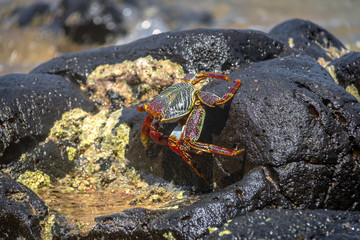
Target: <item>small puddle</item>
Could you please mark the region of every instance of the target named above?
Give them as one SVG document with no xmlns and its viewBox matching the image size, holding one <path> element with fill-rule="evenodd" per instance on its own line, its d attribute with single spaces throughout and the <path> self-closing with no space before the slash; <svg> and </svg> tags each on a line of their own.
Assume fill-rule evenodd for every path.
<svg viewBox="0 0 360 240">
<path fill-rule="evenodd" d="M 159 202 L 151 198 L 145 199 L 146 197 L 133 194 L 121 189 L 112 191 L 97 191 L 93 190 L 87 191 L 73 191 L 75 190 L 66 191 L 51 189 L 40 189 L 36 192 L 51 210 L 54 210 L 61 215 L 65 215 L 70 221 L 78 226 L 81 234 L 85 234 L 92 230 L 96 223 L 94 219 L 97 217 L 117 213 L 127 209 L 138 207 L 150 209 L 157 209 L 167 205 L 170 201 L 174 201 L 174 199 L 169 199 L 169 201 Z"/>
<path fill-rule="evenodd" d="M 45 201 L 48 207 L 61 213 L 65 214 L 70 218 L 77 221 L 90 222 L 96 217 L 118 212 L 130 208 L 135 207 L 128 204 L 133 200 L 137 198 L 135 195 L 124 192 L 126 191 L 119 190 L 112 192 L 100 192 L 96 191 L 92 192 L 84 192 L 76 191 L 62 192 L 55 190 L 41 190 L 37 192 L 41 199 Z"/>
</svg>

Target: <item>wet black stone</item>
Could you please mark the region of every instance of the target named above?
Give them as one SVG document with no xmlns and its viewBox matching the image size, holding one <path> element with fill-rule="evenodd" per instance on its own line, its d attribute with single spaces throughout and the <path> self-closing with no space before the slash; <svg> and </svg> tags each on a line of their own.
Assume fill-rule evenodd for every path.
<svg viewBox="0 0 360 240">
<path fill-rule="evenodd" d="M 85 239 L 92 239 L 96 238 L 109 239 L 164 239 L 164 235 L 170 234 L 177 239 L 197 239 L 207 234 L 208 227 L 215 226 L 221 226 L 229 220 L 240 214 L 274 204 L 286 207 L 290 207 L 289 203 L 279 194 L 270 190 L 274 187 L 265 179 L 264 170 L 259 168 L 253 171 L 240 182 L 229 187 L 217 193 L 208 194 L 205 198 L 189 206 L 185 207 L 179 206 L 179 210 L 173 208 L 158 210 L 149 210 L 141 208 L 128 209 L 122 212 L 95 218 L 97 224 Z"/>
<path fill-rule="evenodd" d="M 99 238 L 104 239 L 150 239 L 151 235 L 147 232 L 148 224 L 151 220 L 160 216 L 167 212 L 163 210 L 154 211 L 141 208 L 133 208 L 121 212 L 95 218 L 95 220 L 97 223 L 93 230 L 83 239 L 95 239 Z M 162 236 L 158 236 L 158 240 L 159 238 Z"/>
<path fill-rule="evenodd" d="M 79 107 L 85 110 L 90 111 L 94 109 L 93 104 L 84 98 L 75 85 L 69 82 L 60 76 L 44 74 L 11 74 L 0 77 L 0 164 L 4 165 L 13 161 L 17 161 L 21 154 L 33 148 L 47 137 L 50 129 L 56 120 L 60 119 L 63 113 L 73 108 Z"/>
<path fill-rule="evenodd" d="M 35 17 L 43 16 L 48 13 L 50 13 L 50 7 L 48 3 L 41 2 L 37 2 L 25 7 L 21 7 L 17 9 L 11 14 L 16 15 L 17 15 L 18 21 L 17 19 L 19 27 L 24 27 L 30 25 L 32 21 L 33 21 Z"/>
<path fill-rule="evenodd" d="M 75 166 L 75 162 L 69 160 L 68 156 L 67 147 L 71 147 L 76 148 L 75 144 L 60 141 L 56 143 L 52 141 L 49 141 L 38 146 L 34 148 L 34 150 L 30 151 L 19 161 L 14 161 L 7 165 L 7 167 L 13 177 L 18 178 L 20 174 L 22 174 L 27 171 L 35 171 L 39 170 L 43 172 L 49 176 L 53 182 L 58 178 L 62 178 L 66 176 L 69 172 L 73 171 Z"/>
<path fill-rule="evenodd" d="M 81 239 L 81 235 L 80 234 L 78 225 L 71 219 L 65 216 L 63 216 L 56 212 L 51 213 L 55 215 L 54 219 L 54 223 L 51 228 L 51 236 L 53 240 L 61 239 L 61 240 L 65 239 L 69 240 L 72 239 L 76 240 L 77 239 Z"/>
<path fill-rule="evenodd" d="M 0 176 L 0 238 L 5 239 L 15 239 L 19 238 L 32 239 L 40 239 L 40 233 L 41 229 L 40 222 L 47 216 L 47 208 L 44 203 L 37 195 L 24 185 L 13 180 L 2 174 Z"/>
<path fill-rule="evenodd" d="M 334 66 L 334 68 L 336 75 L 336 79 L 338 80 L 339 84 L 345 88 L 352 85 L 357 89 L 358 93 L 360 93 L 360 52 L 351 52 L 339 58 L 332 61 L 329 65 L 330 66 Z"/>
<path fill-rule="evenodd" d="M 339 50 L 346 49 L 344 45 L 332 34 L 328 31 L 322 27 L 310 21 L 299 19 L 295 19 L 291 20 L 288 20 L 274 27 L 269 33 L 269 35 L 276 39 L 288 44 L 290 38 L 292 38 L 294 46 L 293 48 L 314 58 L 317 59 L 321 57 L 328 61 L 332 60 L 327 54 L 326 49 L 332 47 L 336 48 Z"/>
<path fill-rule="evenodd" d="M 198 239 L 206 234 L 209 227 L 222 225 L 237 215 L 242 214 L 269 206 L 273 205 L 277 206 L 290 207 L 290 205 L 284 197 L 272 190 L 274 187 L 266 178 L 263 169 L 259 168 L 252 171 L 239 182 L 230 186 L 222 191 L 210 194 L 205 198 L 181 210 L 167 214 L 159 218 L 152 221 L 148 225 L 148 231 L 154 239 L 161 239 L 156 236 L 162 236 L 171 232 L 176 239 Z"/>
<path fill-rule="evenodd" d="M 218 182 L 222 177 L 232 173 L 236 169 L 243 169 L 243 175 L 255 166 L 266 166 L 269 170 L 269 175 L 278 185 L 280 191 L 296 206 L 306 208 L 313 208 L 324 207 L 334 209 L 359 209 L 359 176 L 360 168 L 358 164 L 359 159 L 360 133 L 360 103 L 340 86 L 334 83 L 329 74 L 311 58 L 306 56 L 290 56 L 242 66 L 228 76 L 232 79 L 241 79 L 243 83 L 232 100 L 226 124 L 219 135 L 213 134 L 213 144 L 219 145 L 230 148 L 234 146 L 245 148 L 246 152 L 242 155 L 233 157 L 227 157 L 215 154 L 214 158 L 222 164 L 221 168 L 215 165 L 214 169 L 221 169 L 214 177 L 213 181 Z M 206 90 L 217 92 L 226 88 L 226 83 L 221 83 Z M 208 111 L 209 118 L 216 119 L 216 113 Z"/>
<path fill-rule="evenodd" d="M 150 55 L 156 59 L 168 59 L 174 62 L 181 64 L 186 72 L 199 72 L 204 71 L 227 72 L 236 69 L 241 63 L 262 61 L 287 55 L 293 53 L 291 49 L 282 43 L 275 40 L 262 32 L 251 30 L 198 29 L 193 30 L 162 33 L 138 40 L 124 45 L 91 50 L 82 52 L 67 54 L 53 59 L 35 68 L 31 73 L 49 73 L 73 76 L 79 80 L 86 81 L 86 75 L 90 73 L 99 65 L 120 63 L 126 60 L 132 60 Z"/>
<path fill-rule="evenodd" d="M 318 209 L 320 210 L 301 210 L 265 209 L 255 211 L 242 216 L 236 217 L 213 233 L 203 238 L 206 239 L 275 239 L 277 238 L 286 239 L 360 239 L 360 212 L 346 212 Z"/>
<path fill-rule="evenodd" d="M 61 9 L 57 17 L 54 21 L 53 25 L 57 25 L 63 29 L 68 37 L 74 41 L 80 43 L 98 43 L 102 44 L 106 42 L 108 37 L 126 33 L 125 27 L 123 24 L 123 15 L 112 0 L 101 1 L 95 0 L 87 1 L 89 0 L 62 0 L 58 9 Z"/>
</svg>

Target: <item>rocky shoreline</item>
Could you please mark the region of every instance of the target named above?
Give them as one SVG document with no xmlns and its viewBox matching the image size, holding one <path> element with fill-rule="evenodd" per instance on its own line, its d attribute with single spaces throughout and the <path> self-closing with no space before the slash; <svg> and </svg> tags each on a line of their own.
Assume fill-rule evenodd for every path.
<svg viewBox="0 0 360 240">
<path fill-rule="evenodd" d="M 325 29 L 309 21 L 294 19 L 275 26 L 269 33 L 251 30 L 217 29 L 200 29 L 162 33 L 122 45 L 78 52 L 62 55 L 40 65 L 27 74 L 11 74 L 0 77 L 0 162 L 1 166 L 0 187 L 0 238 L 99 239 L 231 239 L 238 238 L 253 239 L 280 236 L 284 238 L 335 238 L 346 235 L 350 239 L 360 238 L 360 105 L 359 52 L 351 52 L 334 36 Z M 228 75 L 232 80 L 239 79 L 243 82 L 232 100 L 220 107 L 206 109 L 206 117 L 201 141 L 231 148 L 246 148 L 245 153 L 234 157 L 204 154 L 196 159 L 197 164 L 211 180 L 203 180 L 179 157 L 166 146 L 152 145 L 151 151 L 145 151 L 140 141 L 140 129 L 146 114 L 135 111 L 136 104 L 149 100 L 189 72 L 197 73 L 206 71 L 221 72 Z M 55 190 L 61 195 L 87 193 L 113 193 L 120 189 L 128 196 L 131 208 L 93 217 L 91 223 L 77 221 L 50 205 L 49 194 Z M 221 96 L 231 84 L 217 79 L 205 85 L 203 89 Z M 166 133 L 176 126 L 169 124 L 163 128 Z"/>
</svg>

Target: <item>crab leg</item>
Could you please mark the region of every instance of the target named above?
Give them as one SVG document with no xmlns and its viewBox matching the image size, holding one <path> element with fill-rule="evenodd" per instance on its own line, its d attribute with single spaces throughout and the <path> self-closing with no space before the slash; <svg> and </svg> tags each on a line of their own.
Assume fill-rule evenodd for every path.
<svg viewBox="0 0 360 240">
<path fill-rule="evenodd" d="M 230 156 L 234 156 L 241 153 L 245 151 L 245 149 L 235 150 L 233 150 L 221 147 L 216 145 L 204 143 L 202 143 L 194 141 L 187 141 L 187 142 L 190 146 L 191 147 L 202 152 L 213 153 L 221 154 L 223 155 Z"/>
<path fill-rule="evenodd" d="M 204 72 L 202 73 L 195 74 L 191 73 L 187 74 L 183 79 L 185 81 L 191 81 L 192 84 L 195 84 L 207 78 L 213 78 L 226 80 L 229 82 L 231 81 L 229 77 L 228 79 L 228 76 L 222 74 L 211 72 Z"/>
<path fill-rule="evenodd" d="M 183 135 L 182 137 L 187 144 L 192 148 L 202 152 L 215 153 L 230 156 L 234 156 L 244 151 L 244 149 L 237 150 L 237 151 L 221 147 L 213 144 L 203 143 L 197 142 L 200 136 L 204 121 L 205 117 L 205 112 L 204 108 L 199 104 L 191 113 L 186 123 Z"/>
<path fill-rule="evenodd" d="M 196 174 L 205 179 L 207 178 L 195 167 L 195 166 L 192 161 L 192 158 L 190 152 L 190 148 L 180 140 L 179 141 L 173 136 L 175 135 L 170 135 L 169 140 L 169 146 L 171 150 L 183 158 L 186 163 L 190 165 L 192 169 L 196 172 Z M 179 125 L 177 125 L 181 127 L 183 126 Z"/>
<path fill-rule="evenodd" d="M 230 88 L 227 93 L 226 93 L 221 97 L 220 97 L 215 94 L 209 92 L 203 91 L 199 91 L 197 94 L 197 95 L 201 102 L 210 107 L 214 107 L 214 106 L 223 104 L 231 99 L 234 95 L 237 90 L 240 86 L 241 85 L 241 81 L 239 80 L 235 80 L 233 85 Z"/>
<path fill-rule="evenodd" d="M 146 150 L 147 149 L 149 148 L 149 136 L 150 132 L 151 124 L 153 120 L 153 119 L 149 114 L 145 119 L 141 129 L 141 141 Z"/>
<path fill-rule="evenodd" d="M 190 155 L 187 151 L 180 151 L 182 158 L 186 161 L 184 162 L 188 163 L 197 174 L 204 179 L 207 179 L 197 168 L 192 162 L 192 159 Z"/>
<path fill-rule="evenodd" d="M 141 129 L 141 141 L 145 149 L 149 149 L 149 137 L 156 143 L 162 145 L 167 145 L 168 143 L 168 137 L 164 135 L 160 132 L 158 131 L 159 125 L 159 123 L 154 123 L 153 118 L 151 115 L 148 115 L 145 119 Z"/>
<path fill-rule="evenodd" d="M 168 145 L 168 138 L 167 136 L 163 134 L 159 131 L 158 130 L 160 126 L 158 122 L 154 122 L 154 120 L 150 127 L 150 138 L 156 143 L 160 145 Z"/>
<path fill-rule="evenodd" d="M 174 130 L 170 136 L 168 142 L 169 146 L 172 150 L 183 158 L 194 170 L 198 175 L 205 179 L 207 178 L 196 168 L 192 162 L 191 153 L 191 148 L 192 148 L 201 152 L 214 153 L 230 156 L 234 156 L 244 151 L 244 149 L 237 150 L 237 151 L 221 147 L 216 145 L 204 143 L 197 142 L 201 134 L 205 117 L 205 110 L 201 105 L 197 105 L 190 114 L 184 126 L 178 125 Z"/>
</svg>

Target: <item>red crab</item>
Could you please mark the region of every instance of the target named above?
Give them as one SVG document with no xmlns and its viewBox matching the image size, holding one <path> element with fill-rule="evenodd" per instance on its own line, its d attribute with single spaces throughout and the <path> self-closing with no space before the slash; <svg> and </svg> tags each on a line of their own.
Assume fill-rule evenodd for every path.
<svg viewBox="0 0 360 240">
<path fill-rule="evenodd" d="M 163 145 L 168 145 L 172 150 L 183 158 L 195 171 L 198 175 L 206 179 L 204 175 L 196 168 L 192 162 L 192 155 L 200 154 L 201 152 L 222 154 L 229 156 L 234 156 L 244 151 L 244 149 L 236 150 L 232 150 L 211 144 L 198 142 L 203 127 L 205 116 L 205 111 L 202 104 L 211 107 L 223 104 L 232 98 L 241 84 L 241 80 L 235 80 L 233 85 L 230 88 L 227 93 L 220 97 L 212 93 L 198 90 L 194 85 L 199 82 L 207 78 L 213 78 L 231 81 L 227 76 L 216 73 L 207 72 L 196 74 L 187 74 L 180 83 L 171 86 L 167 88 L 151 101 L 145 104 L 140 104 L 137 108 L 138 111 L 145 111 L 150 114 L 145 118 L 141 131 L 141 140 L 146 149 L 148 149 L 149 137 L 156 143 Z M 174 122 L 178 120 L 178 124 L 169 137 L 160 132 L 160 124 L 165 123 Z M 187 116 L 186 123 L 183 119 Z"/>
</svg>

